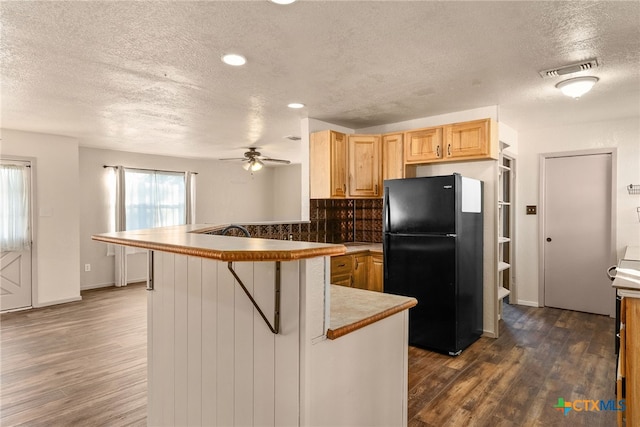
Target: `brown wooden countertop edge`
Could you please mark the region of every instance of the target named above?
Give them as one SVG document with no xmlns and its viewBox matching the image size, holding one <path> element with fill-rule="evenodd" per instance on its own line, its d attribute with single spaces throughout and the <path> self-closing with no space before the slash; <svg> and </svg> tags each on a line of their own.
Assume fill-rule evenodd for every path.
<svg viewBox="0 0 640 427">
<path fill-rule="evenodd" d="M 344 247 L 337 246 L 333 247 L 316 248 L 293 250 L 276 250 L 254 251 L 249 250 L 233 251 L 228 251 L 212 249 L 194 248 L 192 247 L 162 243 L 143 242 L 121 238 L 114 238 L 103 236 L 92 236 L 93 240 L 109 243 L 129 246 L 180 254 L 229 262 L 272 261 L 290 261 L 323 256 L 327 256 L 340 255 L 345 253 Z"/>
<path fill-rule="evenodd" d="M 411 308 L 417 305 L 417 300 L 414 298 L 399 305 L 392 307 L 374 315 L 353 323 L 334 329 L 328 329 L 326 334 L 327 338 L 333 340 L 350 333 L 400 312 Z"/>
</svg>

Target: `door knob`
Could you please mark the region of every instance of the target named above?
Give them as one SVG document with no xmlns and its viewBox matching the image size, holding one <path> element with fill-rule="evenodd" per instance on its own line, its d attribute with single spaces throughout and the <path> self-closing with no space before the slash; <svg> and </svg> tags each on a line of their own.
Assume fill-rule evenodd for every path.
<svg viewBox="0 0 640 427">
<path fill-rule="evenodd" d="M 553 240 L 549 237 L 547 238 L 546 239 L 547 242 L 551 242 Z"/>
</svg>

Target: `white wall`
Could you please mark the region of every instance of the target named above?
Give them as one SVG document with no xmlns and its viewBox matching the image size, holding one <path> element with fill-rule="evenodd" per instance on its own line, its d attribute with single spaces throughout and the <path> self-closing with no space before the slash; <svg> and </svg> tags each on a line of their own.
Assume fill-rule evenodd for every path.
<svg viewBox="0 0 640 427">
<path fill-rule="evenodd" d="M 252 175 L 241 167 L 241 163 L 151 155 L 81 147 L 79 151 L 80 201 L 80 237 L 81 269 L 78 269 L 83 289 L 113 284 L 114 280 L 113 256 L 107 256 L 107 244 L 91 241 L 91 235 L 109 231 L 109 196 L 105 178 L 108 172 L 102 165 L 121 165 L 125 167 L 197 172 L 196 197 L 196 223 L 224 224 L 274 220 L 274 187 L 274 171 L 281 168 L 264 168 Z M 128 265 L 128 282 L 145 280 L 147 272 L 146 254 L 130 254 Z M 299 191 L 294 181 L 287 187 L 277 189 L 286 193 L 290 191 Z M 91 272 L 85 272 L 83 266 L 91 263 Z M 287 180 L 282 180 L 282 185 L 286 184 Z M 287 206 L 291 203 L 281 203 Z"/>
<path fill-rule="evenodd" d="M 33 258 L 34 262 L 34 275 L 33 306 L 41 306 L 80 299 L 80 280 L 78 272 L 80 268 L 79 229 L 79 196 L 78 141 L 74 138 L 3 129 L 0 154 L 27 157 L 36 159 L 32 169 L 35 176 L 34 236 Z"/>
<path fill-rule="evenodd" d="M 518 289 L 518 302 L 531 305 L 537 305 L 542 302 L 538 300 L 538 229 L 539 215 L 525 215 L 525 205 L 539 205 L 539 154 L 546 153 L 572 151 L 610 147 L 617 147 L 617 190 L 616 245 L 618 258 L 622 255 L 626 245 L 640 245 L 640 223 L 636 210 L 640 205 L 640 196 L 629 195 L 625 187 L 630 184 L 640 184 L 640 117 L 549 128 L 520 132 L 517 162 L 517 204 L 515 208 L 516 218 L 516 281 Z"/>
<path fill-rule="evenodd" d="M 301 208 L 302 186 L 301 174 L 302 164 L 292 164 L 294 165 L 280 166 L 273 168 L 273 182 L 272 186 L 273 192 L 273 220 L 284 222 L 301 220 L 302 216 Z"/>
</svg>

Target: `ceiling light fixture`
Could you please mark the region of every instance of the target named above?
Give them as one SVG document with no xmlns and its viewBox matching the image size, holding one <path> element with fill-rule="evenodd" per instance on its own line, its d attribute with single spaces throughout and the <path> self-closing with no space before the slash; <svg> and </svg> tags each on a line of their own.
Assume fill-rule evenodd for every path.
<svg viewBox="0 0 640 427">
<path fill-rule="evenodd" d="M 300 109 L 304 107 L 305 105 L 301 103 L 289 103 L 288 106 L 289 108 L 296 109 Z"/>
<path fill-rule="evenodd" d="M 243 167 L 245 170 L 253 172 L 258 171 L 263 168 L 264 164 L 261 160 L 256 158 L 252 158 L 249 162 L 246 163 Z"/>
<path fill-rule="evenodd" d="M 590 91 L 595 84 L 599 79 L 593 76 L 586 76 L 582 77 L 578 77 L 569 79 L 561 82 L 556 85 L 556 88 L 560 89 L 562 93 L 568 96 L 572 97 L 576 99 L 580 97 Z"/>
<path fill-rule="evenodd" d="M 273 3 L 281 5 L 287 5 L 295 2 L 297 0 L 269 0 Z"/>
<path fill-rule="evenodd" d="M 247 59 L 243 56 L 238 54 L 226 54 L 222 56 L 222 61 L 226 64 L 233 66 L 241 66 L 245 64 Z"/>
</svg>

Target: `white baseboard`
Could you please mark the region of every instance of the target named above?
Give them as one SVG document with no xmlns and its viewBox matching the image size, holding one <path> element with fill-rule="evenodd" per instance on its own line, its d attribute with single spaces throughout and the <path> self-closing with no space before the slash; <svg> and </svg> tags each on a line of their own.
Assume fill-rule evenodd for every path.
<svg viewBox="0 0 640 427">
<path fill-rule="evenodd" d="M 82 285 L 81 287 L 81 291 L 95 289 L 111 287 L 115 286 L 113 282 L 109 282 L 111 283 L 92 284 Z M 127 284 L 131 284 L 135 283 L 146 282 L 148 278 L 144 277 L 146 278 L 136 279 L 132 279 L 127 281 Z"/>
<path fill-rule="evenodd" d="M 521 300 L 517 300 L 516 304 L 519 305 L 521 305 L 533 307 L 539 307 L 539 306 L 538 302 L 532 301 Z"/>
<path fill-rule="evenodd" d="M 61 304 L 78 301 L 82 300 L 82 299 L 81 295 L 77 297 L 69 298 L 65 299 L 50 301 L 49 301 L 42 303 L 33 304 L 33 308 L 37 308 Z"/>
</svg>

